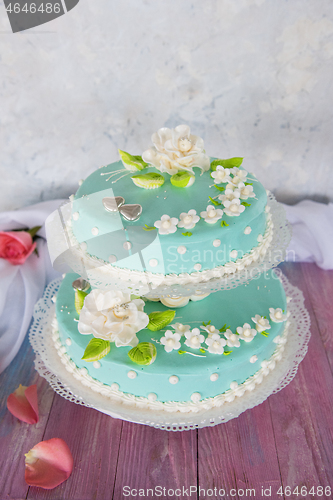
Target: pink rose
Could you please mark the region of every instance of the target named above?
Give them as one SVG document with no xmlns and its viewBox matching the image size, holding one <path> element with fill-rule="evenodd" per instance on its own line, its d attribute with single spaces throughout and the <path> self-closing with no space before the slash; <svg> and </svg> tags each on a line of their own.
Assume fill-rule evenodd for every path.
<svg viewBox="0 0 333 500">
<path fill-rule="evenodd" d="M 18 265 L 23 264 L 36 247 L 36 243 L 33 243 L 33 239 L 29 233 L 24 231 L 12 231 L 4 232 L 0 231 L 0 258 L 2 258 L 14 265 Z"/>
</svg>

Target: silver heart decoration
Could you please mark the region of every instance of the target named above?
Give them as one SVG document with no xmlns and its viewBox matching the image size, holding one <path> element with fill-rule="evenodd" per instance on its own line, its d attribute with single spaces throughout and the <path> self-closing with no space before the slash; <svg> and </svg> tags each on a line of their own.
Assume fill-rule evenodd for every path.
<svg viewBox="0 0 333 500">
<path fill-rule="evenodd" d="M 129 221 L 134 221 L 138 219 L 142 213 L 142 206 L 138 204 L 126 204 L 128 205 L 123 205 L 119 207 L 119 211 L 124 218 Z"/>
<path fill-rule="evenodd" d="M 103 205 L 107 211 L 112 212 L 117 212 L 121 206 L 125 204 L 125 200 L 122 196 L 118 196 L 116 197 L 104 197 L 102 201 Z"/>
<path fill-rule="evenodd" d="M 90 285 L 88 281 L 87 281 L 82 278 L 77 278 L 79 279 L 74 280 L 72 284 L 72 287 L 77 290 L 85 292 L 90 288 Z"/>
</svg>

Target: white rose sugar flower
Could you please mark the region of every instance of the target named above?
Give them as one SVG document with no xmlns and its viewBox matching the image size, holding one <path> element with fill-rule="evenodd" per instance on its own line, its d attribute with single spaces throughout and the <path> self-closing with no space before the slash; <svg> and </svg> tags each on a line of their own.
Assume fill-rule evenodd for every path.
<svg viewBox="0 0 333 500">
<path fill-rule="evenodd" d="M 281 308 L 273 309 L 275 308 L 269 308 L 270 316 L 270 318 L 272 321 L 277 323 L 286 321 L 287 317 L 287 314 L 284 314 Z"/>
<path fill-rule="evenodd" d="M 185 340 L 185 345 L 193 349 L 200 349 L 201 347 L 201 343 L 204 342 L 205 338 L 200 332 L 199 328 L 195 328 L 189 332 L 185 332 L 186 342 Z"/>
<path fill-rule="evenodd" d="M 247 323 L 246 323 L 242 326 L 244 327 L 237 327 L 237 333 L 239 334 L 239 338 L 245 341 L 246 342 L 251 342 L 255 336 L 256 336 L 257 332 L 256 330 L 251 328 L 251 326 Z"/>
<path fill-rule="evenodd" d="M 182 335 L 178 333 L 174 333 L 170 330 L 166 330 L 165 335 L 162 337 L 160 339 L 161 344 L 165 346 L 164 347 L 165 351 L 169 353 L 173 350 L 177 350 L 180 349 L 181 345 L 179 341 L 181 336 Z"/>
<path fill-rule="evenodd" d="M 255 317 L 251 318 L 252 320 L 256 325 L 256 329 L 259 333 L 269 329 L 271 328 L 269 321 L 269 320 L 257 314 L 256 313 Z"/>
<path fill-rule="evenodd" d="M 203 219 L 204 217 L 205 222 L 212 224 L 216 223 L 218 220 L 222 218 L 223 214 L 223 210 L 221 209 L 217 209 L 212 205 L 207 206 L 207 207 L 206 211 L 201 212 L 200 215 Z"/>
<path fill-rule="evenodd" d="M 178 224 L 178 227 L 188 229 L 192 229 L 195 225 L 200 219 L 200 217 L 195 213 L 197 212 L 193 209 L 192 209 L 187 212 L 189 213 L 181 213 L 180 216 L 180 220 Z"/>
<path fill-rule="evenodd" d="M 226 345 L 226 341 L 225 339 L 220 337 L 220 335 L 216 334 L 211 335 L 213 336 L 206 338 L 205 342 L 208 347 L 208 352 L 212 353 L 213 354 L 223 354 L 224 350 L 224 346 Z"/>
<path fill-rule="evenodd" d="M 161 217 L 161 220 L 155 221 L 154 225 L 158 230 L 159 234 L 165 235 L 168 234 L 173 233 L 177 231 L 177 225 L 179 221 L 178 218 L 172 217 L 172 218 L 166 214 Z"/>
</svg>

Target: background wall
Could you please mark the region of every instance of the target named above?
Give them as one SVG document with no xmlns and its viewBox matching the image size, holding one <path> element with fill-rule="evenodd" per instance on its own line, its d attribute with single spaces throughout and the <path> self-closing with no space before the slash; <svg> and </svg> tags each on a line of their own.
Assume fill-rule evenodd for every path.
<svg viewBox="0 0 333 500">
<path fill-rule="evenodd" d="M 73 10 L 52 22 L 22 33 L 12 34 L 3 4 L 0 0 L 0 48 L 1 66 L 0 89 L 1 158 L 0 169 L 0 210 L 8 210 L 46 199 L 67 196 L 76 190 L 78 180 L 99 166 L 118 159 L 117 148 L 139 154 L 150 146 L 150 135 L 163 125 L 171 127 L 187 122 L 194 133 L 204 138 L 207 153 L 217 157 L 245 156 L 244 167 L 256 173 L 260 180 L 282 200 L 292 203 L 308 197 L 322 201 L 333 200 L 332 130 L 333 100 L 333 4 L 331 0 L 182 0 L 157 0 L 97 1 L 81 0 Z"/>
</svg>

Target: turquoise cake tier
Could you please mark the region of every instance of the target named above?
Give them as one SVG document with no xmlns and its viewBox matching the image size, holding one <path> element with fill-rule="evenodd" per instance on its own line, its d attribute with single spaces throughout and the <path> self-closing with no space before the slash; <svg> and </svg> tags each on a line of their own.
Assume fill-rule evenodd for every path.
<svg viewBox="0 0 333 500">
<path fill-rule="evenodd" d="M 77 368 L 78 378 L 86 379 L 90 377 L 95 381 L 132 397 L 153 398 L 157 402 L 194 402 L 193 395 L 198 399 L 212 398 L 227 391 L 232 387 L 242 384 L 257 373 L 272 356 L 284 331 L 286 318 L 279 323 L 272 320 L 270 308 L 279 309 L 287 313 L 287 303 L 285 293 L 281 282 L 272 270 L 249 283 L 230 290 L 218 291 L 199 301 L 189 302 L 186 306 L 176 309 L 175 319 L 160 331 L 152 331 L 146 328 L 136 333 L 140 343 L 148 342 L 156 346 L 156 359 L 151 365 L 139 365 L 132 361 L 128 355 L 131 346 L 116 347 L 111 341 L 111 350 L 104 358 L 94 362 L 88 362 L 81 359 L 88 343 L 94 336 L 80 334 L 78 330 L 79 317 L 74 304 L 75 293 L 71 285 L 77 274 L 67 274 L 60 287 L 56 301 L 56 315 L 58 326 L 58 351 L 72 371 Z M 263 334 L 258 331 L 251 341 L 240 340 L 240 347 L 225 346 L 223 354 L 216 354 L 208 351 L 207 344 L 202 340 L 202 349 L 195 349 L 185 344 L 185 336 L 180 337 L 180 348 L 167 353 L 161 341 L 167 329 L 173 330 L 176 321 L 192 328 L 199 328 L 205 339 L 209 338 L 209 332 L 203 329 L 205 324 L 214 325 L 223 338 L 227 327 L 235 334 L 238 328 L 250 323 L 251 329 L 255 329 L 256 325 L 253 319 L 257 314 L 269 320 L 269 326 Z M 166 311 L 170 309 L 155 301 L 145 301 L 144 312 L 149 314 L 155 311 Z"/>
<path fill-rule="evenodd" d="M 167 275 L 176 275 L 206 271 L 236 261 L 252 251 L 262 240 L 267 227 L 267 219 L 269 215 L 265 211 L 267 196 L 265 189 L 253 174 L 248 174 L 247 180 L 253 187 L 255 197 L 250 197 L 243 203 L 245 210 L 238 216 L 227 215 L 224 207 L 220 203 L 217 196 L 222 194 L 223 185 L 216 187 L 211 170 L 201 173 L 196 168 L 195 183 L 189 187 L 177 187 L 172 184 L 168 173 L 159 173 L 164 179 L 164 185 L 154 189 L 145 189 L 134 184 L 131 178 L 134 174 L 124 169 L 121 161 L 104 166 L 95 171 L 83 182 L 72 200 L 71 230 L 75 240 L 79 243 L 86 256 L 96 258 L 117 268 Z M 156 221 L 160 221 L 163 215 L 180 220 L 180 215 L 194 209 L 198 217 L 210 205 L 217 209 L 224 209 L 223 217 L 214 223 L 208 223 L 202 216 L 192 229 L 177 227 L 174 233 L 161 234 L 155 226 Z M 140 205 L 143 211 L 137 221 L 126 220 L 119 211 L 111 212 L 106 209 L 103 203 L 104 198 L 123 197 L 126 205 Z M 139 174 L 156 173 L 156 169 L 149 167 L 142 170 Z"/>
</svg>

